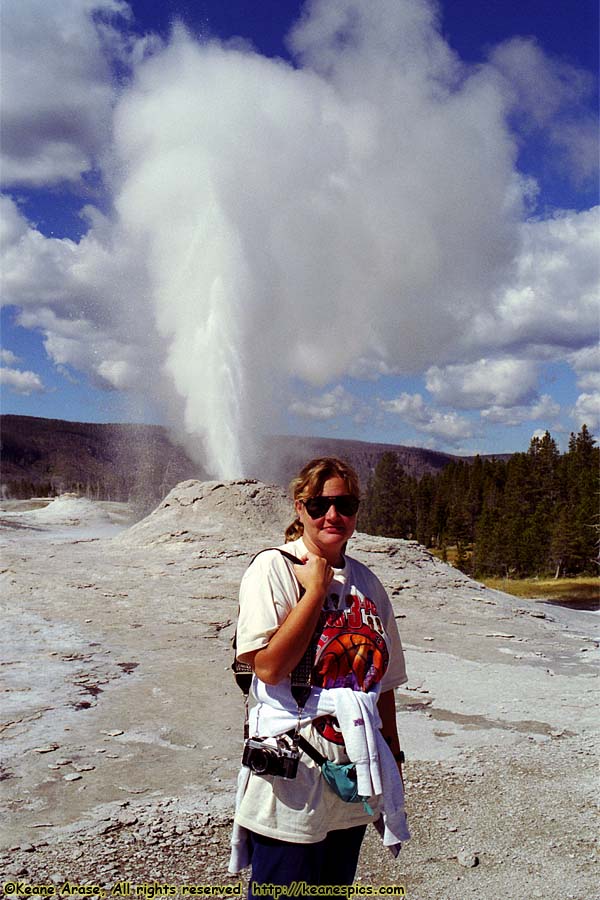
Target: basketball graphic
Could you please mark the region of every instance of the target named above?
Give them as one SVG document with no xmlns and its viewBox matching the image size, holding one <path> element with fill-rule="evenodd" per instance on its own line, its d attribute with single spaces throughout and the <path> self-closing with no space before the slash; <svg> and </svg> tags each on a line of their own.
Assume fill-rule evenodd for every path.
<svg viewBox="0 0 600 900">
<path fill-rule="evenodd" d="M 348 596 L 349 605 L 343 609 L 325 609 L 320 626 L 321 632 L 317 644 L 317 650 L 313 675 L 313 685 L 325 688 L 344 687 L 359 691 L 368 691 L 381 680 L 388 666 L 389 655 L 384 636 L 384 629 L 374 603 L 359 592 Z M 313 726 L 322 737 L 332 743 L 342 746 L 344 742 L 337 720 L 332 715 L 325 715 L 313 720 Z"/>
<path fill-rule="evenodd" d="M 314 684 L 325 688 L 346 687 L 356 690 L 367 691 L 381 679 L 387 667 L 389 659 L 387 647 L 383 635 L 383 628 L 375 606 L 369 599 L 361 595 L 350 595 L 351 605 L 342 610 L 331 610 L 325 612 L 318 641 L 314 672 Z"/>
<path fill-rule="evenodd" d="M 331 638 L 322 649 L 317 662 L 316 670 L 317 682 L 325 688 L 344 687 L 366 691 L 379 680 L 387 663 L 387 651 L 384 640 L 378 634 L 375 638 L 371 630 L 369 634 L 350 632 L 344 632 Z"/>
</svg>

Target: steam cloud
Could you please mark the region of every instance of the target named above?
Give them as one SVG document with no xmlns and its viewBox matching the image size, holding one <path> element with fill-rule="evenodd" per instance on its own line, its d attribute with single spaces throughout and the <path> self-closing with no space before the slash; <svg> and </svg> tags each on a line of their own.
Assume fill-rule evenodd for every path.
<svg viewBox="0 0 600 900">
<path fill-rule="evenodd" d="M 587 252 L 597 234 L 596 214 L 567 213 L 546 222 L 524 222 L 533 186 L 518 174 L 516 140 L 507 123 L 520 93 L 508 84 L 505 66 L 522 58 L 533 68 L 538 58 L 526 41 L 496 53 L 497 60 L 476 68 L 465 67 L 441 37 L 430 2 L 315 0 L 289 38 L 297 66 L 259 56 L 249 48 L 196 40 L 177 27 L 168 43 L 134 66 L 134 76 L 115 107 L 111 146 L 101 148 L 115 209 L 108 217 L 88 208 L 90 230 L 79 243 L 45 238 L 26 224 L 11 201 L 5 201 L 7 280 L 12 302 L 22 307 L 21 324 L 45 329 L 47 349 L 55 361 L 89 371 L 98 383 L 152 393 L 192 452 L 204 455 L 208 470 L 224 478 L 254 471 L 256 434 L 267 431 L 284 398 L 292 407 L 291 379 L 326 393 L 307 407 L 318 420 L 338 401 L 351 410 L 353 401 L 336 382 L 348 375 L 428 372 L 428 389 L 444 402 L 455 389 L 459 409 L 485 403 L 491 421 L 506 407 L 538 403 L 536 363 L 518 356 L 542 345 L 556 353 L 580 352 L 589 341 L 598 273 Z M 404 395 L 384 407 L 408 416 L 427 433 L 468 436 L 470 425 L 456 415 L 430 412 L 420 395 Z M 582 308 L 587 320 L 572 333 L 563 324 Z M 562 266 L 538 270 L 549 245 Z M 556 308 L 556 278 L 568 304 Z"/>
</svg>

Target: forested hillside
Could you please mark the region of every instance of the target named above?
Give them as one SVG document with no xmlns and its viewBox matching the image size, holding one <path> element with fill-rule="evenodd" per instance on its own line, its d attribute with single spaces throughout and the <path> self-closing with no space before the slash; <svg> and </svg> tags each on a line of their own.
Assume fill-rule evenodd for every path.
<svg viewBox="0 0 600 900">
<path fill-rule="evenodd" d="M 5 497 L 22 499 L 37 496 L 52 496 L 65 491 L 73 491 L 95 499 L 136 500 L 141 496 L 149 501 L 161 499 L 177 483 L 188 478 L 204 479 L 210 477 L 203 467 L 189 458 L 184 448 L 175 443 L 165 428 L 153 425 L 86 423 L 2 414 L 0 421 L 1 492 Z M 362 483 L 366 483 L 383 453 L 393 451 L 407 473 L 418 479 L 424 472 L 435 473 L 457 457 L 424 448 L 317 437 L 269 436 L 259 440 L 256 469 L 248 474 L 258 479 L 287 486 L 290 480 L 311 457 L 333 455 L 346 459 L 357 469 Z"/>
<path fill-rule="evenodd" d="M 190 460 L 182 448 L 173 444 L 164 428 L 152 425 L 80 423 L 34 417 L 4 415 L 0 417 L 1 433 L 1 492 L 4 497 L 21 499 L 36 496 L 53 496 L 66 491 L 73 491 L 93 499 L 141 502 L 144 506 L 164 496 L 173 486 L 184 479 L 203 476 L 201 468 Z"/>
<path fill-rule="evenodd" d="M 561 455 L 549 431 L 542 438 L 534 437 L 527 452 L 514 454 L 507 460 L 476 457 L 473 462 L 453 461 L 437 474 L 425 474 L 419 481 L 406 474 L 394 453 L 387 453 L 381 458 L 368 485 L 359 520 L 360 529 L 373 534 L 416 539 L 427 546 L 443 550 L 451 545 L 457 548 L 457 566 L 480 575 L 516 575 L 597 573 L 600 483 L 600 450 L 585 424 L 579 433 L 571 435 L 567 452 Z"/>
</svg>

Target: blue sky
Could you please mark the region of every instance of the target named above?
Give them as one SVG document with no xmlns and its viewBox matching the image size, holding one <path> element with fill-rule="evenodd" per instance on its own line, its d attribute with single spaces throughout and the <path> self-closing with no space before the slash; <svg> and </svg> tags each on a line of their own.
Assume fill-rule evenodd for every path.
<svg viewBox="0 0 600 900">
<path fill-rule="evenodd" d="M 458 454 L 525 450 L 533 433 L 549 428 L 562 445 L 585 422 L 597 434 L 600 403 L 600 362 L 598 348 L 597 8 L 593 0 L 556 0 L 552 3 L 472 0 L 316 0 L 312 3 L 245 0 L 131 0 L 6 0 L 2 8 L 2 384 L 2 412 L 89 421 L 164 422 L 190 449 L 203 445 L 204 463 L 225 477 L 251 471 L 255 433 L 313 434 L 428 446 Z"/>
</svg>

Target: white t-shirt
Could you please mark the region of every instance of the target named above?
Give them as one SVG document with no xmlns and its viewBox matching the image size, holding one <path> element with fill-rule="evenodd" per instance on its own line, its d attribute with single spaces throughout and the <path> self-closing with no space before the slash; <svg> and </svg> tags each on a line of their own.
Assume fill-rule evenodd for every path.
<svg viewBox="0 0 600 900">
<path fill-rule="evenodd" d="M 382 693 L 407 681 L 402 647 L 390 601 L 380 581 L 366 566 L 346 555 L 343 568 L 334 570 L 318 628 L 320 632 L 312 683 L 326 688 L 347 687 L 357 690 L 377 689 Z M 236 812 L 235 820 L 245 828 L 267 836 L 291 842 L 311 843 L 323 840 L 329 831 L 353 827 L 374 820 L 378 815 L 378 805 L 373 805 L 373 815 L 366 812 L 362 803 L 348 803 L 339 798 L 324 780 L 317 765 L 304 752 L 300 757 L 296 779 L 291 779 L 251 773 L 246 791 Z M 237 656 L 264 648 L 300 598 L 300 589 L 291 564 L 276 550 L 261 553 L 244 574 L 240 589 L 240 610 L 237 628 Z M 300 732 L 323 755 L 334 762 L 347 763 L 348 759 L 336 720 L 329 716 L 321 716 Z M 280 548 L 300 559 L 308 552 L 300 538 Z M 260 734 L 260 709 L 257 727 Z"/>
</svg>

